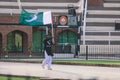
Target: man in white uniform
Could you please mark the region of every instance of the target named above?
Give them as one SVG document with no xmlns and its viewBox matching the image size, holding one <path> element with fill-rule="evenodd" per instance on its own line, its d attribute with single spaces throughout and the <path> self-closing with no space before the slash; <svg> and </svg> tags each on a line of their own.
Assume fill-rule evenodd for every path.
<svg viewBox="0 0 120 80">
<path fill-rule="evenodd" d="M 53 43 L 52 42 L 52 37 L 51 37 L 47 35 L 45 40 L 44 41 L 44 54 L 45 58 L 42 63 L 42 66 L 44 69 L 46 64 L 48 66 L 48 70 L 52 70 L 51 66 L 52 64 L 52 56 L 53 58 L 52 47 Z"/>
</svg>

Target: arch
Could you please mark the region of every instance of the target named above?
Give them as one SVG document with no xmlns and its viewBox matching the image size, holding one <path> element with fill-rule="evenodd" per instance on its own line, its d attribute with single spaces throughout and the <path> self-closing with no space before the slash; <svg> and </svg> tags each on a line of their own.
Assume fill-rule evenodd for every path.
<svg viewBox="0 0 120 80">
<path fill-rule="evenodd" d="M 28 43 L 28 37 L 26 33 L 22 31 L 18 30 L 16 30 L 9 32 L 7 35 L 7 46 L 8 52 L 15 52 L 20 53 L 24 53 L 28 45 L 27 41 Z"/>
<path fill-rule="evenodd" d="M 33 30 L 32 37 L 32 52 L 35 53 L 42 52 L 44 47 L 43 42 L 45 34 L 46 33 L 45 30 L 41 30 L 35 29 L 37 30 Z"/>
<path fill-rule="evenodd" d="M 67 44 L 65 43 L 70 44 L 77 44 L 77 34 L 69 30 L 64 30 L 66 31 L 61 31 L 63 32 L 59 33 L 58 38 L 58 43 L 61 44 Z"/>
<path fill-rule="evenodd" d="M 27 34 L 30 32 L 26 31 L 26 29 L 21 28 L 16 28 L 18 29 L 14 28 L 13 28 L 8 31 L 6 31 L 6 34 L 8 34 L 12 32 L 17 31 Z M 27 30 L 28 30 L 28 29 L 27 28 Z"/>
<path fill-rule="evenodd" d="M 64 32 L 65 31 L 69 31 L 73 32 L 77 34 L 78 29 L 77 31 L 77 29 L 67 28 L 61 28 L 58 30 L 57 31 L 58 34 Z"/>
</svg>

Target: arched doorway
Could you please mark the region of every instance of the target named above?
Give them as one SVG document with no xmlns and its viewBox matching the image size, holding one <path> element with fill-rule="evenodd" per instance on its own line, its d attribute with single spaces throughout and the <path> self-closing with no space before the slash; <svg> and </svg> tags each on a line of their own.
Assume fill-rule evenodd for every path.
<svg viewBox="0 0 120 80">
<path fill-rule="evenodd" d="M 26 51 L 27 44 L 28 46 L 27 41 L 28 39 L 26 34 L 23 32 L 18 30 L 14 30 L 16 31 L 13 31 L 9 33 L 8 32 L 7 39 L 7 46 L 8 52 L 10 52 L 15 53 L 13 52 L 17 53 L 15 52 L 19 53 L 23 53 L 24 51 L 25 49 Z"/>
<path fill-rule="evenodd" d="M 67 44 L 65 43 L 70 44 L 77 44 L 77 34 L 74 33 L 74 32 L 67 30 L 65 31 L 64 31 L 59 34 L 58 41 L 59 44 Z"/>
<path fill-rule="evenodd" d="M 42 52 L 44 47 L 44 44 L 43 44 L 45 33 L 46 33 L 45 30 L 35 30 L 33 31 L 32 44 L 32 48 L 33 48 L 32 52 L 35 53 Z"/>
</svg>

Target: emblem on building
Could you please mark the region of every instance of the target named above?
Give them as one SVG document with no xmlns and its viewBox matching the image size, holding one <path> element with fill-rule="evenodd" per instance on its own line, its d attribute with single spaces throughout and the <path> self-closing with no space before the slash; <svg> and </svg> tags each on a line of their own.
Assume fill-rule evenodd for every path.
<svg viewBox="0 0 120 80">
<path fill-rule="evenodd" d="M 67 21 L 67 16 L 63 16 L 65 15 L 59 17 L 59 24 L 63 26 L 67 25 L 68 19 Z"/>
</svg>

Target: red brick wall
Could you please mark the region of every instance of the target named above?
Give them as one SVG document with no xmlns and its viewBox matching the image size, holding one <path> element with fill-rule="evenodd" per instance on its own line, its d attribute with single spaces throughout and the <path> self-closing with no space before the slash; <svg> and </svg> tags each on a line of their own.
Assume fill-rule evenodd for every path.
<svg viewBox="0 0 120 80">
<path fill-rule="evenodd" d="M 23 26 L 15 25 L 0 25 L 0 32 L 5 35 L 12 31 L 16 30 L 20 30 L 21 31 L 27 33 L 28 36 L 31 36 L 32 34 L 31 30 L 32 32 L 32 27 Z M 12 15 L 14 16 L 8 15 L 2 15 L 4 16 L 0 16 L 0 23 L 19 23 L 19 15 Z M 61 28 L 63 29 L 59 28 L 58 28 L 54 29 L 55 36 L 54 34 L 55 37 L 55 41 L 57 41 L 57 37 L 59 33 L 65 30 L 67 30 L 77 33 L 77 29 L 67 28 Z M 55 19 L 53 16 L 53 23 L 58 24 L 58 18 L 57 16 L 56 21 L 55 23 Z M 44 29 L 45 31 L 45 28 L 41 27 L 37 28 L 40 29 Z M 49 30 L 52 35 L 52 29 Z"/>
<path fill-rule="evenodd" d="M 19 16 L 17 15 L 11 15 L 13 16 L 9 15 L 0 15 L 0 23 L 19 23 Z"/>
<path fill-rule="evenodd" d="M 2 47 L 5 47 L 7 44 L 7 37 L 8 33 L 12 32 L 13 31 L 19 30 L 19 31 L 23 32 L 24 38 L 24 43 L 23 47 L 24 45 L 23 53 L 28 53 L 27 50 L 28 46 L 32 44 L 29 43 L 32 43 L 32 27 L 28 26 L 30 27 L 27 26 L 15 25 L 0 25 L 0 32 L 2 36 L 2 40 L 1 38 L 2 42 L 2 45 L 1 43 Z"/>
<path fill-rule="evenodd" d="M 18 30 L 24 33 L 24 38 L 23 36 L 24 40 L 24 41 L 23 45 L 24 43 L 23 47 L 24 45 L 23 49 L 24 47 L 23 51 L 25 51 L 22 53 L 28 53 L 27 50 L 28 46 L 31 45 L 32 41 L 32 35 L 33 27 L 20 25 L 6 25 L 4 24 L 3 26 L 3 23 L 19 23 L 19 16 L 17 15 L 12 15 L 14 16 L 9 15 L 5 15 L 1 16 L 0 14 L 0 32 L 2 36 L 2 42 L 1 43 L 3 44 L 1 44 L 4 48 L 7 44 L 7 34 L 13 31 Z M 71 29 L 73 28 L 54 28 L 54 35 L 55 43 L 57 43 L 58 39 L 57 40 L 59 33 L 61 33 L 63 31 L 68 30 L 76 33 L 77 35 L 77 30 L 78 32 L 77 28 Z M 45 27 L 39 27 L 36 29 L 41 29 L 45 30 Z M 52 35 L 52 30 L 53 29 L 49 28 L 49 31 Z M 58 24 L 58 19 L 57 17 L 56 24 Z M 55 22 L 54 17 L 53 19 L 54 24 Z"/>
<path fill-rule="evenodd" d="M 88 0 L 88 6 L 103 6 L 103 4 L 104 0 Z"/>
</svg>

